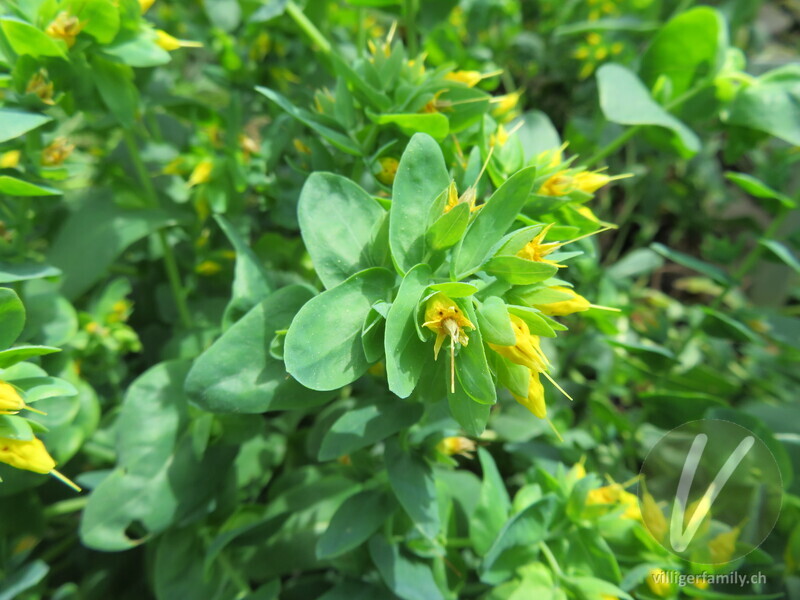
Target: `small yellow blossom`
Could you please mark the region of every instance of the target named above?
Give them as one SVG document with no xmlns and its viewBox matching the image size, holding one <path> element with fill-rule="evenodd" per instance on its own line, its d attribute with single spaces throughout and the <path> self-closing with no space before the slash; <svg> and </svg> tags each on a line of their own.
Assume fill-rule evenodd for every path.
<svg viewBox="0 0 800 600">
<path fill-rule="evenodd" d="M 569 475 L 574 479 L 578 480 L 586 477 L 587 473 L 584 463 L 585 457 L 583 457 L 580 462 L 574 464 L 570 471 Z"/>
<path fill-rule="evenodd" d="M 512 119 L 515 115 L 515 111 L 522 95 L 522 91 L 517 91 L 511 93 L 496 97 L 490 101 L 495 104 L 495 106 L 492 111 L 492 116 L 507 121 Z"/>
<path fill-rule="evenodd" d="M 8 415 L 11 414 L 15 414 L 26 407 L 25 402 L 17 391 L 15 387 L 6 382 L 0 382 L 0 414 Z"/>
<path fill-rule="evenodd" d="M 156 44 L 166 51 L 173 51 L 183 47 L 202 47 L 203 44 L 199 42 L 185 40 L 181 40 L 174 37 L 162 30 L 156 30 Z"/>
<path fill-rule="evenodd" d="M 195 267 L 195 271 L 200 275 L 205 276 L 212 276 L 218 273 L 222 270 L 222 266 L 218 262 L 211 260 L 205 260 L 200 263 Z"/>
<path fill-rule="evenodd" d="M 566 316 L 574 313 L 588 310 L 592 306 L 587 300 L 570 288 L 559 286 L 553 286 L 549 289 L 559 292 L 570 295 L 570 299 L 553 302 L 547 304 L 535 305 L 536 308 L 546 315 L 551 316 Z"/>
<path fill-rule="evenodd" d="M 210 159 L 204 159 L 199 162 L 190 175 L 188 182 L 188 186 L 191 187 L 207 182 L 211 179 L 211 175 L 213 170 L 213 161 Z"/>
<path fill-rule="evenodd" d="M 597 488 L 592 490 L 588 493 L 586 501 L 587 505 L 612 505 L 623 508 L 622 517 L 633 520 L 641 520 L 641 514 L 636 496 L 626 490 L 623 484 L 613 482 L 608 485 Z"/>
<path fill-rule="evenodd" d="M 385 185 L 391 186 L 394 182 L 399 164 L 399 162 L 396 158 L 387 156 L 377 159 L 381 169 L 376 175 L 376 178 Z"/>
<path fill-rule="evenodd" d="M 665 516 L 661 509 L 652 495 L 645 491 L 642 497 L 642 505 L 641 510 L 642 514 L 642 518 L 648 529 L 653 536 L 658 541 L 662 541 L 666 535 L 669 527 Z"/>
<path fill-rule="evenodd" d="M 310 155 L 312 152 L 310 148 L 301 140 L 298 138 L 294 138 L 292 141 L 293 146 L 297 151 L 301 153 Z"/>
<path fill-rule="evenodd" d="M 426 306 L 424 327 L 428 328 L 436 334 L 436 340 L 434 346 L 434 358 L 438 360 L 438 354 L 445 339 L 450 337 L 451 371 L 451 393 L 455 393 L 455 371 L 454 367 L 455 353 L 455 343 L 466 346 L 469 339 L 463 328 L 475 329 L 475 327 L 463 313 L 456 303 L 440 291 L 428 300 Z"/>
<path fill-rule="evenodd" d="M 240 148 L 246 157 L 248 157 L 252 154 L 257 154 L 260 150 L 259 144 L 255 140 L 244 133 L 241 133 L 238 138 Z"/>
<path fill-rule="evenodd" d="M 58 137 L 53 142 L 43 149 L 41 160 L 42 165 L 47 166 L 56 166 L 60 165 L 71 155 L 75 148 L 74 144 L 68 142 L 65 137 Z"/>
<path fill-rule="evenodd" d="M 711 561 L 715 564 L 723 564 L 731 561 L 735 550 L 737 541 L 741 530 L 737 527 L 728 532 L 719 534 L 708 542 L 708 547 L 710 551 Z"/>
<path fill-rule="evenodd" d="M 462 83 L 469 87 L 473 87 L 481 81 L 482 77 L 479 71 L 459 70 L 461 71 L 455 71 L 448 73 L 445 77 L 446 80 Z"/>
<path fill-rule="evenodd" d="M 672 595 L 672 585 L 669 581 L 668 574 L 663 569 L 655 568 L 650 570 L 645 580 L 647 586 L 653 594 L 659 597 L 667 597 Z"/>
<path fill-rule="evenodd" d="M 528 394 L 525 398 L 512 394 L 516 401 L 527 409 L 538 418 L 542 419 L 546 419 L 546 406 L 544 392 L 544 388 L 540 380 L 539 372 L 532 370 L 530 372 Z"/>
<path fill-rule="evenodd" d="M 509 132 L 505 129 L 503 125 L 500 125 L 496 131 L 496 132 L 490 135 L 490 145 L 493 146 L 497 145 L 504 146 L 508 140 L 510 136 Z"/>
<path fill-rule="evenodd" d="M 515 314 L 509 314 L 510 319 L 515 335 L 515 345 L 505 346 L 489 343 L 490 347 L 497 353 L 513 362 L 527 367 L 535 372 L 544 372 L 549 364 L 540 347 L 540 340 L 538 336 L 532 334 L 526 322 Z"/>
<path fill-rule="evenodd" d="M 557 242 L 552 242 L 544 243 L 544 239 L 553 224 L 548 224 L 528 244 L 517 253 L 517 256 L 535 262 L 540 262 L 561 268 L 565 266 L 547 258 L 546 257 L 564 244 Z"/>
<path fill-rule="evenodd" d="M 81 23 L 78 17 L 71 15 L 66 11 L 61 11 L 53 21 L 46 27 L 45 32 L 50 37 L 63 40 L 68 47 L 72 47 L 76 38 L 84 27 L 85 23 Z"/>
<path fill-rule="evenodd" d="M 51 474 L 77 491 L 81 491 L 79 487 L 54 469 L 56 464 L 41 441 L 35 438 L 28 440 L 19 440 L 7 438 L 0 438 L 0 461 L 18 469 L 31 471 L 42 474 Z"/>
<path fill-rule="evenodd" d="M 595 46 L 600 44 L 603 38 L 596 32 L 592 32 L 587 35 L 586 40 L 588 44 Z"/>
<path fill-rule="evenodd" d="M 155 0 L 139 0 L 140 10 L 142 14 L 146 13 L 151 7 L 154 4 Z"/>
<path fill-rule="evenodd" d="M 0 168 L 13 168 L 17 167 L 20 161 L 21 155 L 21 151 L 17 150 L 12 150 L 4 153 L 0 156 Z"/>
<path fill-rule="evenodd" d="M 473 440 L 460 436 L 444 437 L 437 445 L 437 450 L 442 453 L 448 456 L 459 455 L 469 458 L 473 458 L 473 454 L 476 449 L 476 444 Z"/>
<path fill-rule="evenodd" d="M 53 105 L 54 84 L 48 80 L 48 75 L 46 69 L 41 69 L 31 77 L 26 86 L 26 93 L 36 95 L 44 104 Z"/>
</svg>

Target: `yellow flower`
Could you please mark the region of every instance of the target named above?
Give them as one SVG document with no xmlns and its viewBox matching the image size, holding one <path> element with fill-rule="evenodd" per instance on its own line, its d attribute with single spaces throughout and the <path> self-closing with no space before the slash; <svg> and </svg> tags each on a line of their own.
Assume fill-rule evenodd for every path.
<svg viewBox="0 0 800 600">
<path fill-rule="evenodd" d="M 642 500 L 642 518 L 650 532 L 656 540 L 661 541 L 664 539 L 669 527 L 665 516 L 652 495 L 645 491 Z"/>
<path fill-rule="evenodd" d="M 510 135 L 506 130 L 503 125 L 499 125 L 499 126 L 496 132 L 490 135 L 490 146 L 496 146 L 494 145 L 504 146 L 509 139 Z"/>
<path fill-rule="evenodd" d="M 648 587 L 653 594 L 660 597 L 666 597 L 672 595 L 672 585 L 669 581 L 668 574 L 663 569 L 655 568 L 650 570 L 645 580 Z"/>
<path fill-rule="evenodd" d="M 520 257 L 535 262 L 540 262 L 552 265 L 561 268 L 565 266 L 557 263 L 555 261 L 545 258 L 551 253 L 563 245 L 563 243 L 555 242 L 544 243 L 543 241 L 553 224 L 548 224 L 521 250 L 516 255 Z"/>
<path fill-rule="evenodd" d="M 460 204 L 465 203 L 469 206 L 470 212 L 474 212 L 480 209 L 482 206 L 476 206 L 477 195 L 477 190 L 475 185 L 468 187 L 466 191 L 461 195 L 459 195 L 454 181 L 451 181 L 448 191 L 448 195 L 447 202 L 444 208 L 444 213 L 448 212 Z"/>
<path fill-rule="evenodd" d="M 538 194 L 543 195 L 558 197 L 568 194 L 572 189 L 573 179 L 567 170 L 561 170 L 552 175 L 545 181 L 537 192 Z"/>
<path fill-rule="evenodd" d="M 77 491 L 81 491 L 79 487 L 54 469 L 56 464 L 41 441 L 35 438 L 28 440 L 18 440 L 7 438 L 0 438 L 0 462 L 8 464 L 14 468 L 52 475 Z"/>
<path fill-rule="evenodd" d="M 376 175 L 376 178 L 385 185 L 390 186 L 393 184 L 397 171 L 399 163 L 396 158 L 387 156 L 377 159 L 381 169 Z"/>
<path fill-rule="evenodd" d="M 76 38 L 85 25 L 79 21 L 78 17 L 71 15 L 66 11 L 61 11 L 53 21 L 46 27 L 45 32 L 48 36 L 65 41 L 68 47 L 72 47 Z"/>
<path fill-rule="evenodd" d="M 592 32 L 587 35 L 586 40 L 590 45 L 597 45 L 601 43 L 602 39 L 602 38 L 599 33 L 593 32 Z"/>
<path fill-rule="evenodd" d="M 728 532 L 719 534 L 708 542 L 712 562 L 715 564 L 723 564 L 731 561 L 736 545 L 740 531 L 738 527 Z"/>
<path fill-rule="evenodd" d="M 187 186 L 192 187 L 209 181 L 213 170 L 213 161 L 210 159 L 204 159 L 199 162 L 190 175 Z"/>
<path fill-rule="evenodd" d="M 11 150 L 0 155 L 0 168 L 13 168 L 17 167 L 20 161 L 21 155 L 21 151 L 17 150 Z"/>
<path fill-rule="evenodd" d="M 244 133 L 241 133 L 238 138 L 239 144 L 240 147 L 245 156 L 249 158 L 250 154 L 256 154 L 261 150 L 258 144 L 255 140 Z"/>
<path fill-rule="evenodd" d="M 71 155 L 75 148 L 74 144 L 69 143 L 65 137 L 58 137 L 42 151 L 41 163 L 45 166 L 57 166 L 61 164 Z"/>
<path fill-rule="evenodd" d="M 539 337 L 530 333 L 530 329 L 525 321 L 516 315 L 510 314 L 510 321 L 515 334 L 515 344 L 511 346 L 505 346 L 489 343 L 490 347 L 497 353 L 513 362 L 527 367 L 534 372 L 544 372 L 549 364 L 541 350 Z"/>
<path fill-rule="evenodd" d="M 479 83 L 483 77 L 478 71 L 460 70 L 448 73 L 445 77 L 446 80 L 462 83 L 469 87 L 473 87 Z"/>
<path fill-rule="evenodd" d="M 569 288 L 561 286 L 552 286 L 549 289 L 571 295 L 570 299 L 553 302 L 547 304 L 535 305 L 535 308 L 539 309 L 543 314 L 550 316 L 564 316 L 588 310 L 592 305 L 586 299 Z"/>
<path fill-rule="evenodd" d="M 26 404 L 15 388 L 7 382 L 0 382 L 0 414 L 15 414 L 26 407 Z"/>
<path fill-rule="evenodd" d="M 465 346 L 468 344 L 469 339 L 463 328 L 475 329 L 475 327 L 463 313 L 456 303 L 440 291 L 428 300 L 426 306 L 424 327 L 428 328 L 436 334 L 436 340 L 434 346 L 434 358 L 438 360 L 438 354 L 445 339 L 450 337 L 451 371 L 451 393 L 455 393 L 455 380 L 454 363 L 455 343 Z"/>
<path fill-rule="evenodd" d="M 512 394 L 516 401 L 527 409 L 538 418 L 542 419 L 546 419 L 546 406 L 544 394 L 544 388 L 540 380 L 538 372 L 531 370 L 530 372 L 528 394 L 525 398 Z"/>
<path fill-rule="evenodd" d="M 597 488 L 590 491 L 587 496 L 586 505 L 613 505 L 616 507 L 623 507 L 622 517 L 628 519 L 637 520 L 641 520 L 641 513 L 639 509 L 638 500 L 635 495 L 625 490 L 625 485 L 613 482 L 608 485 Z"/>
<path fill-rule="evenodd" d="M 54 87 L 53 83 L 48 80 L 47 72 L 45 69 L 41 69 L 31 77 L 26 86 L 26 93 L 33 94 L 37 96 L 44 104 L 53 105 L 54 103 L 53 99 Z"/>
<path fill-rule="evenodd" d="M 293 147 L 299 152 L 305 154 L 311 154 L 311 149 L 304 143 L 298 138 L 294 138 L 292 141 Z"/>
<path fill-rule="evenodd" d="M 203 44 L 199 42 L 185 40 L 181 40 L 174 37 L 162 30 L 156 30 L 156 44 L 166 51 L 173 51 L 183 47 L 202 47 Z"/>
<path fill-rule="evenodd" d="M 156 1 L 154 0 L 139 0 L 140 9 L 142 14 L 146 13 L 154 3 Z"/>
<path fill-rule="evenodd" d="M 491 100 L 492 103 L 496 104 L 492 111 L 492 116 L 507 121 L 515 116 L 515 109 L 516 109 L 522 94 L 521 90 L 496 97 Z"/>
<path fill-rule="evenodd" d="M 218 273 L 222 270 L 222 266 L 218 262 L 211 260 L 205 260 L 199 264 L 195 267 L 195 271 L 199 274 L 203 276 L 212 276 Z"/>
<path fill-rule="evenodd" d="M 476 449 L 476 444 L 473 440 L 460 436 L 444 437 L 437 445 L 437 450 L 442 453 L 449 456 L 456 455 L 460 455 L 469 458 L 473 458 L 473 454 Z"/>
</svg>

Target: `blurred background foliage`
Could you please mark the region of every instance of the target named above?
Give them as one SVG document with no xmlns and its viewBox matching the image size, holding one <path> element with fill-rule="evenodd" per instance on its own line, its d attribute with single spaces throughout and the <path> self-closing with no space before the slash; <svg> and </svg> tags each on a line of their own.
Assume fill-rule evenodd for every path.
<svg viewBox="0 0 800 600">
<path fill-rule="evenodd" d="M 0 283 L 14 292 L 1 298 L 19 332 L 4 342 L 3 381 L 52 377 L 21 435 L 39 434 L 62 471 L 86 489 L 81 496 L 45 477 L 0 465 L 0 598 L 364 598 L 677 597 L 800 597 L 800 483 L 793 477 L 800 462 L 798 228 L 800 117 L 800 69 L 797 58 L 800 7 L 793 1 L 596 0 L 290 1 L 280 0 L 3 0 L 0 35 Z M 379 198 L 389 199 L 394 168 L 412 133 L 423 130 L 438 140 L 460 186 L 485 159 L 491 138 L 519 124 L 509 150 L 498 150 L 487 172 L 494 186 L 541 152 L 561 146 L 584 167 L 634 175 L 596 193 L 589 215 L 619 227 L 596 237 L 571 264 L 570 278 L 592 301 L 623 310 L 564 319 L 569 329 L 547 348 L 574 403 L 556 402 L 550 414 L 564 441 L 507 396 L 501 397 L 477 451 L 441 443 L 462 433 L 437 397 L 426 405 L 424 416 L 383 413 L 383 402 L 391 400 L 379 369 L 336 393 L 297 391 L 297 403 L 237 412 L 249 392 L 260 403 L 259 375 L 265 364 L 282 366 L 279 335 L 297 309 L 321 287 L 298 231 L 297 198 L 309 173 L 325 169 L 348 177 Z M 684 422 L 704 417 L 725 418 L 750 428 L 769 445 L 783 474 L 784 506 L 774 532 L 758 550 L 722 569 L 767 573 L 766 585 L 664 588 L 651 581 L 653 568 L 692 570 L 651 540 L 638 518 L 624 518 L 628 499 L 617 485 L 634 477 L 647 450 L 662 433 Z M 218 366 L 225 356 L 241 379 L 226 383 L 232 405 L 210 409 L 201 386 L 183 385 L 193 365 Z M 276 315 L 254 346 L 227 334 L 257 304 Z M 337 434 L 372 423 L 379 433 L 337 447 Z M 445 78 L 453 69 L 488 75 L 450 90 Z M 215 356 L 206 354 L 217 339 L 230 341 Z M 596 490 L 607 489 L 611 501 L 592 502 Z M 547 210 L 569 212 L 556 201 Z"/>
</svg>

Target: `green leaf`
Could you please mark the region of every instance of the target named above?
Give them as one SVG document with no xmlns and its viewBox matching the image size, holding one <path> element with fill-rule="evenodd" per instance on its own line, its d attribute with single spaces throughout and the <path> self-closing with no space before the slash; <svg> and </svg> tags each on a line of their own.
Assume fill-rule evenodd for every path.
<svg viewBox="0 0 800 600">
<path fill-rule="evenodd" d="M 496 256 L 488 261 L 483 267 L 486 272 L 496 276 L 514 285 L 523 285 L 537 283 L 548 279 L 556 274 L 558 270 L 556 266 L 545 263 L 532 261 L 516 256 Z"/>
<path fill-rule="evenodd" d="M 136 120 L 139 103 L 139 94 L 133 82 L 133 72 L 131 67 L 104 59 L 95 53 L 91 62 L 93 79 L 102 100 L 111 113 L 124 128 L 129 129 L 133 128 Z"/>
<path fill-rule="evenodd" d="M 103 48 L 103 54 L 115 60 L 136 68 L 145 68 L 163 65 L 171 61 L 171 55 L 156 43 L 154 37 L 141 33 L 136 37 L 125 40 Z"/>
<path fill-rule="evenodd" d="M 771 251 L 776 256 L 798 274 L 800 274 L 800 262 L 788 248 L 783 244 L 775 240 L 767 240 L 763 239 L 758 242 Z"/>
<path fill-rule="evenodd" d="M 405 558 L 400 552 L 398 545 L 389 543 L 382 535 L 376 535 L 369 541 L 369 553 L 385 584 L 395 596 L 403 600 L 445 600 L 437 585 L 429 565 L 421 561 Z"/>
<path fill-rule="evenodd" d="M 373 260 L 369 250 L 374 241 L 376 230 L 386 212 L 368 193 L 345 177 L 329 173 L 313 173 L 303 186 L 298 204 L 298 218 L 304 243 L 311 257 L 318 275 L 326 288 L 331 288 L 358 272 L 372 266 L 379 266 Z"/>
<path fill-rule="evenodd" d="M 8 347 L 18 338 L 24 327 L 26 315 L 24 306 L 15 291 L 9 288 L 0 288 L 0 348 L 4 349 Z"/>
<path fill-rule="evenodd" d="M 535 110 L 524 113 L 521 118 L 522 124 L 517 133 L 523 148 L 525 161 L 529 162 L 542 152 L 558 148 L 562 142 L 557 130 L 548 116 L 543 112 Z"/>
<path fill-rule="evenodd" d="M 14 415 L 0 415 L 0 438 L 4 438 L 16 440 L 27 441 L 35 437 L 29 421 L 24 418 Z"/>
<path fill-rule="evenodd" d="M 431 271 L 429 265 L 421 264 L 410 269 L 401 283 L 396 297 L 387 315 L 384 342 L 386 370 L 389 390 L 401 398 L 407 398 L 416 386 L 425 362 L 431 358 L 426 348 L 427 344 L 417 336 L 417 309 L 422 296 L 431 278 Z"/>
<path fill-rule="evenodd" d="M 319 122 L 313 113 L 297 107 L 286 98 L 277 92 L 265 87 L 259 86 L 255 89 L 276 104 L 288 114 L 308 127 L 320 135 L 338 149 L 354 156 L 362 156 L 362 149 L 350 137 Z"/>
<path fill-rule="evenodd" d="M 459 349 L 455 360 L 456 374 L 458 381 L 456 385 L 462 387 L 466 394 L 478 403 L 490 405 L 496 403 L 496 389 L 487 363 L 480 329 L 476 329 L 468 333 L 469 343 Z M 477 324 L 477 317 L 473 308 L 471 300 L 458 302 L 464 313 L 473 324 Z"/>
<path fill-rule="evenodd" d="M 64 272 L 62 292 L 69 300 L 79 296 L 100 279 L 118 256 L 132 244 L 168 224 L 171 220 L 165 213 L 153 210 L 127 209 L 117 206 L 107 195 L 90 199 L 68 217 L 49 250 L 49 262 Z"/>
<path fill-rule="evenodd" d="M 469 396 L 461 385 L 457 385 L 454 393 L 451 394 L 449 384 L 447 390 L 448 403 L 451 415 L 459 424 L 469 436 L 478 438 L 484 432 L 492 409 L 492 405 L 477 402 Z"/>
<path fill-rule="evenodd" d="M 321 462 L 335 459 L 383 440 L 391 435 L 416 423 L 422 417 L 422 404 L 393 400 L 377 402 L 349 410 L 336 420 L 323 437 L 318 457 Z"/>
<path fill-rule="evenodd" d="M 478 288 L 474 285 L 464 282 L 446 282 L 442 283 L 429 285 L 429 289 L 442 292 L 451 299 L 471 296 L 478 292 Z"/>
<path fill-rule="evenodd" d="M 261 262 L 240 234 L 226 218 L 221 215 L 214 215 L 215 219 L 233 246 L 236 252 L 236 258 L 232 297 L 225 311 L 224 320 L 226 326 L 230 325 L 260 302 L 267 298 L 273 290 L 269 275 Z"/>
<path fill-rule="evenodd" d="M 579 597 L 589 599 L 595 599 L 599 600 L 608 596 L 624 600 L 634 600 L 631 596 L 618 587 L 611 583 L 600 578 L 585 576 L 573 576 L 565 579 L 564 585 L 570 589 L 574 589 L 578 590 Z"/>
<path fill-rule="evenodd" d="M 182 389 L 189 365 L 187 361 L 173 361 L 156 365 L 137 378 L 128 389 L 117 422 L 117 467 L 93 490 L 83 514 L 80 530 L 81 540 L 87 547 L 105 551 L 115 551 L 129 549 L 149 539 L 131 539 L 127 533 L 134 522 L 141 524 L 149 535 L 157 534 L 175 523 L 200 518 L 215 507 L 218 501 L 215 497 L 220 491 L 236 449 L 219 445 L 208 448 L 202 457 L 197 456 L 190 434 L 186 433 L 186 400 Z"/>
<path fill-rule="evenodd" d="M 477 313 L 478 326 L 486 342 L 506 346 L 513 346 L 516 342 L 516 336 L 510 321 L 509 314 L 505 302 L 500 298 L 496 296 L 491 296 L 478 308 Z"/>
<path fill-rule="evenodd" d="M 387 518 L 391 511 L 391 504 L 386 494 L 380 491 L 367 490 L 355 494 L 344 501 L 334 514 L 327 529 L 318 542 L 316 548 L 317 556 L 321 559 L 332 558 L 353 550 L 369 539 L 379 528 Z"/>
<path fill-rule="evenodd" d="M 513 175 L 500 186 L 489 199 L 469 226 L 455 260 L 455 271 L 458 280 L 477 270 L 488 258 L 492 249 L 503 237 L 514 222 L 525 204 L 532 189 L 536 173 L 536 167 L 528 167 Z"/>
<path fill-rule="evenodd" d="M 0 283 L 7 283 L 52 277 L 56 277 L 62 274 L 61 270 L 47 264 L 35 263 L 10 263 L 0 262 Z"/>
<path fill-rule="evenodd" d="M 671 249 L 659 243 L 651 243 L 650 248 L 659 254 L 676 263 L 705 275 L 719 283 L 726 285 L 731 281 L 725 272 L 718 268 L 694 257 Z"/>
<path fill-rule="evenodd" d="M 499 562 L 503 554 L 521 546 L 528 548 L 534 547 L 547 537 L 556 507 L 555 496 L 545 496 L 511 517 L 503 526 L 491 546 L 485 554 L 481 568 L 481 580 L 490 581 L 493 575 L 492 571 L 495 564 Z"/>
<path fill-rule="evenodd" d="M 394 493 L 404 510 L 415 523 L 426 537 L 433 539 L 439 532 L 441 526 L 436 493 L 436 488 L 432 470 L 425 460 L 416 454 L 411 454 L 403 450 L 396 438 L 391 438 L 386 441 L 384 456 L 390 484 Z"/>
<path fill-rule="evenodd" d="M 82 31 L 92 36 L 101 44 L 109 44 L 115 39 L 120 27 L 120 10 L 116 4 L 107 0 L 75 0 L 71 5 L 71 13 L 78 17 L 83 25 Z"/>
<path fill-rule="evenodd" d="M 217 413 L 260 413 L 269 410 L 304 408 L 318 405 L 329 399 L 330 395 L 306 389 L 287 374 L 284 364 L 269 354 L 269 345 L 277 330 L 287 329 L 295 313 L 314 295 L 307 287 L 292 285 L 280 289 L 258 304 L 232 326 L 210 347 L 196 359 L 186 379 L 186 392 L 191 400 L 204 410 Z"/>
<path fill-rule="evenodd" d="M 425 134 L 416 134 L 412 138 L 401 158 L 393 187 L 392 207 L 390 211 L 389 234 L 391 251 L 395 264 L 403 274 L 417 264 L 424 263 L 428 250 L 426 237 L 429 226 L 431 208 L 437 198 L 449 185 L 450 179 L 441 150 L 433 138 Z"/>
<path fill-rule="evenodd" d="M 431 226 L 427 233 L 427 240 L 433 250 L 442 250 L 454 246 L 457 242 L 461 240 L 469 222 L 470 212 L 468 204 L 464 203 L 460 203 L 437 219 Z"/>
<path fill-rule="evenodd" d="M 511 509 L 511 502 L 504 482 L 490 453 L 482 448 L 478 448 L 478 455 L 483 475 L 479 500 L 474 512 L 469 521 L 469 536 L 476 553 L 480 556 L 485 556 L 505 524 Z"/>
<path fill-rule="evenodd" d="M 58 348 L 40 345 L 21 345 L 0 351 L 0 369 L 4 369 L 33 357 L 46 355 L 62 351 Z"/>
<path fill-rule="evenodd" d="M 556 337 L 553 325 L 556 322 L 542 314 L 538 309 L 526 306 L 508 305 L 508 311 L 524 320 L 528 324 L 531 334 L 547 337 Z"/>
<path fill-rule="evenodd" d="M 423 133 L 429 135 L 435 139 L 441 141 L 449 134 L 449 122 L 447 118 L 443 113 L 380 114 L 375 114 L 367 110 L 367 116 L 375 123 L 380 125 L 391 124 L 395 125 L 400 131 L 406 135 L 411 136 L 417 133 Z"/>
<path fill-rule="evenodd" d="M 726 179 L 730 180 L 746 192 L 751 195 L 758 198 L 778 200 L 785 208 L 793 208 L 797 205 L 793 199 L 771 188 L 760 180 L 748 174 L 728 171 L 725 174 Z"/>
<path fill-rule="evenodd" d="M 733 100 L 727 120 L 728 123 L 762 131 L 785 141 L 795 146 L 800 145 L 800 119 L 797 108 L 800 98 L 800 68 L 794 63 L 771 71 L 740 91 Z"/>
<path fill-rule="evenodd" d="M 0 143 L 16 138 L 51 121 L 51 117 L 44 115 L 8 109 L 0 108 Z"/>
<path fill-rule="evenodd" d="M 9 573 L 0 586 L 0 600 L 14 600 L 23 596 L 23 592 L 29 590 L 43 581 L 51 569 L 45 561 L 36 559 L 23 564 Z"/>
<path fill-rule="evenodd" d="M 36 58 L 45 56 L 67 58 L 65 50 L 65 44 L 59 43 L 36 27 L 15 17 L 5 16 L 0 19 L 0 25 L 12 49 L 19 55 L 29 55 Z"/>
<path fill-rule="evenodd" d="M 0 177 L 0 194 L 11 196 L 51 196 L 62 195 L 61 191 L 50 187 L 37 185 L 14 177 L 4 175 Z"/>
<path fill-rule="evenodd" d="M 284 348 L 284 354 L 287 370 L 302 384 L 315 390 L 333 390 L 352 382 L 363 374 L 370 365 L 365 356 L 361 339 L 362 326 L 372 305 L 379 300 L 388 300 L 388 296 L 394 285 L 394 275 L 385 269 L 373 268 L 362 271 L 314 298 L 301 308 L 288 331 Z"/>
<path fill-rule="evenodd" d="M 674 17 L 659 31 L 642 57 L 640 73 L 645 84 L 652 89 L 659 77 L 665 74 L 669 79 L 671 86 L 671 97 L 677 97 L 689 90 L 698 80 L 712 77 L 722 68 L 727 48 L 727 25 L 722 15 L 714 8 L 702 6 L 693 8 Z"/>
<path fill-rule="evenodd" d="M 601 110 L 609 121 L 625 125 L 644 125 L 664 127 L 677 135 L 683 154 L 691 155 L 699 151 L 701 144 L 696 134 L 680 121 L 655 102 L 647 89 L 634 73 L 622 65 L 607 62 L 598 69 L 597 76 Z"/>
</svg>

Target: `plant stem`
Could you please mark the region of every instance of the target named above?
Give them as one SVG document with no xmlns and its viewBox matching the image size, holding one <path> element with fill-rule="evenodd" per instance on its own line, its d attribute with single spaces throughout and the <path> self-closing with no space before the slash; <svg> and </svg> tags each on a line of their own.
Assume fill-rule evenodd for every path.
<svg viewBox="0 0 800 600">
<path fill-rule="evenodd" d="M 165 268 L 172 293 L 181 323 L 187 329 L 192 329 L 192 321 L 186 299 L 186 295 L 181 280 L 173 250 L 169 243 L 164 229 L 160 229 L 157 233 L 163 255 Z M 124 130 L 124 139 L 139 179 L 144 189 L 151 208 L 159 208 L 158 197 L 143 161 L 133 134 L 130 130 Z"/>
<path fill-rule="evenodd" d="M 539 547 L 541 551 L 553 572 L 560 578 L 563 577 L 563 573 L 555 557 L 552 552 L 549 548 L 544 542 L 540 542 Z"/>
<path fill-rule="evenodd" d="M 44 513 L 45 518 L 50 518 L 68 514 L 82 510 L 88 502 L 89 496 L 85 495 L 80 497 L 72 498 L 55 503 L 45 508 Z"/>
<path fill-rule="evenodd" d="M 331 44 L 313 23 L 307 18 L 303 12 L 294 2 L 290 0 L 286 5 L 286 12 L 312 41 L 319 47 L 321 51 L 328 55 L 332 49 Z"/>
<path fill-rule="evenodd" d="M 357 37 L 357 48 L 358 58 L 363 58 L 366 46 L 366 29 L 365 25 L 366 9 L 362 6 L 358 8 Z"/>
</svg>

